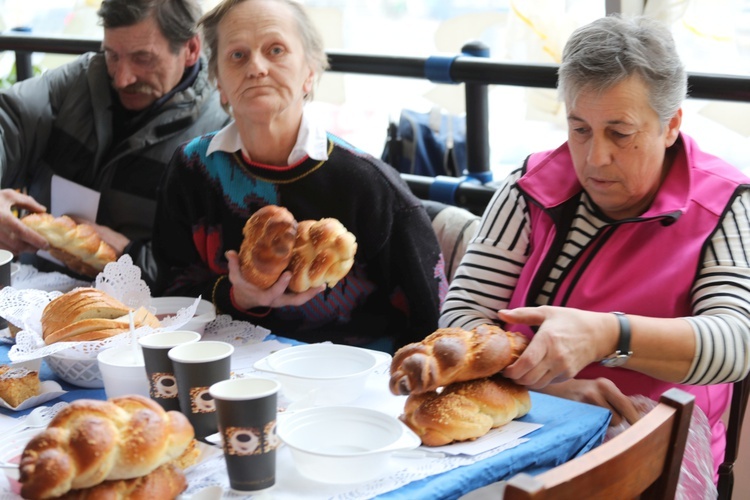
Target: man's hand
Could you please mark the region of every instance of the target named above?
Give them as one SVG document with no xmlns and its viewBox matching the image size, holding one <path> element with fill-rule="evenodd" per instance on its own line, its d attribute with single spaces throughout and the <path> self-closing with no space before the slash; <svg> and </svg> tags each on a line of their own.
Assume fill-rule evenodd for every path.
<svg viewBox="0 0 750 500">
<path fill-rule="evenodd" d="M 600 378 L 592 380 L 575 379 L 564 382 L 549 385 L 540 392 L 572 400 L 591 404 L 609 409 L 612 413 L 611 426 L 619 425 L 623 419 L 633 425 L 640 417 L 640 413 L 631 400 L 618 389 L 612 381 L 604 378 Z"/>
<path fill-rule="evenodd" d="M 33 253 L 41 249 L 48 249 L 47 240 L 22 223 L 13 210 L 26 210 L 32 212 L 45 212 L 46 208 L 31 197 L 20 193 L 12 189 L 1 189 L 0 194 L 0 247 L 9 250 L 16 256 L 25 252 Z"/>
<path fill-rule="evenodd" d="M 233 298 L 236 305 L 242 309 L 247 310 L 257 307 L 267 307 L 276 308 L 286 306 L 300 306 L 325 290 L 325 284 L 300 293 L 286 293 L 291 277 L 291 272 L 285 271 L 273 286 L 264 290 L 246 281 L 241 274 L 238 252 L 229 249 L 225 254 L 228 261 L 229 279 L 233 287 Z"/>
</svg>

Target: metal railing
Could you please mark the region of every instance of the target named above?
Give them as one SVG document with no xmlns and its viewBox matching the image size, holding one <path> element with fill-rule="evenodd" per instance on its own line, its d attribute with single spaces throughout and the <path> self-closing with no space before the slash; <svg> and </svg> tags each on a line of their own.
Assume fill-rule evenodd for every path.
<svg viewBox="0 0 750 500">
<path fill-rule="evenodd" d="M 488 101 L 488 85 L 503 85 L 542 88 L 555 88 L 557 79 L 557 66 L 549 64 L 521 64 L 491 60 L 486 46 L 473 41 L 462 48 L 462 53 L 453 57 L 413 57 L 359 54 L 340 51 L 327 51 L 332 72 L 425 79 L 442 84 L 465 84 L 467 145 L 467 170 L 464 177 L 458 179 L 434 178 L 402 174 L 410 187 L 421 199 L 434 199 L 438 192 L 442 201 L 480 212 L 489 200 L 495 189 L 484 184 L 491 179 L 489 158 Z M 16 32 L 0 33 L 0 51 L 15 51 L 17 74 L 19 81 L 32 75 L 31 54 L 35 52 L 65 54 L 79 54 L 100 49 L 101 40 L 60 37 L 42 37 Z M 690 73 L 688 77 L 689 97 L 716 100 L 750 102 L 750 77 L 695 73 Z"/>
</svg>

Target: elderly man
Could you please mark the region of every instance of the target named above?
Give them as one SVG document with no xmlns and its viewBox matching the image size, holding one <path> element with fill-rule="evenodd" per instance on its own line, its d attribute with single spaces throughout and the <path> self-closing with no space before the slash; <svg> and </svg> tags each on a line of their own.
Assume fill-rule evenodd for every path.
<svg viewBox="0 0 750 500">
<path fill-rule="evenodd" d="M 228 119 L 219 102 L 218 95 L 207 80 L 207 65 L 201 51 L 201 40 L 196 27 L 201 11 L 199 0 L 104 0 L 98 12 L 104 29 L 102 52 L 84 54 L 72 62 L 32 79 L 21 82 L 0 94 L 0 164 L 3 188 L 0 192 L 0 246 L 18 254 L 47 248 L 47 242 L 16 219 L 13 208 L 36 212 L 49 210 L 54 175 L 100 193 L 95 229 L 120 255 L 126 253 L 145 271 L 144 277 L 148 279 L 150 266 L 150 240 L 158 181 L 178 145 L 196 136 L 221 128 Z"/>
</svg>

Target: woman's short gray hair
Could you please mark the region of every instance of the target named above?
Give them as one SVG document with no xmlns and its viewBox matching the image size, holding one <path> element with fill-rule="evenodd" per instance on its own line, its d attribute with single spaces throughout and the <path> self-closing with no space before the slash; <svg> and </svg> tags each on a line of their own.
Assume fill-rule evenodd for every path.
<svg viewBox="0 0 750 500">
<path fill-rule="evenodd" d="M 687 94 L 687 75 L 678 54 L 670 31 L 661 23 L 645 17 L 624 18 L 619 15 L 612 15 L 599 19 L 575 31 L 566 43 L 558 73 L 558 92 L 565 101 L 572 102 L 581 91 L 601 91 L 606 90 L 633 75 L 638 75 L 645 83 L 649 91 L 649 102 L 664 124 L 672 118 L 681 106 Z"/>
<path fill-rule="evenodd" d="M 293 0 L 270 0 L 289 6 L 298 28 L 297 34 L 301 39 L 307 61 L 318 79 L 329 66 L 328 58 L 325 52 L 322 37 L 305 10 L 299 3 Z M 218 66 L 217 54 L 219 33 L 218 26 L 231 9 L 237 5 L 250 0 L 223 0 L 201 18 L 198 24 L 202 29 L 202 33 L 205 46 L 204 50 L 208 53 L 209 76 L 214 82 L 217 76 Z M 304 97 L 306 101 L 312 100 L 312 91 Z"/>
</svg>

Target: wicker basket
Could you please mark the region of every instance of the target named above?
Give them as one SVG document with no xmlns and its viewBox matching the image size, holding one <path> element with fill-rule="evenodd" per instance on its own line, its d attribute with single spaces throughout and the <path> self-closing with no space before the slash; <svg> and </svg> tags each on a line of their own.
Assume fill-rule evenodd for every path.
<svg viewBox="0 0 750 500">
<path fill-rule="evenodd" d="M 59 376 L 63 380 L 74 385 L 85 388 L 103 388 L 103 382 L 96 358 L 88 359 L 69 358 L 62 352 L 47 356 L 46 360 L 51 370 Z"/>
</svg>

